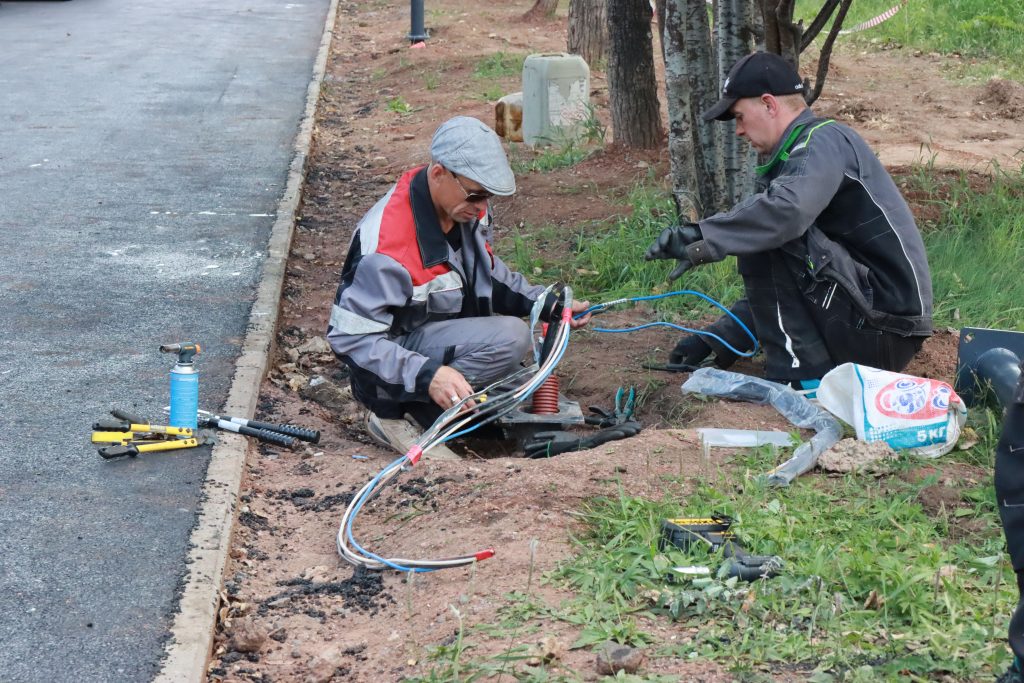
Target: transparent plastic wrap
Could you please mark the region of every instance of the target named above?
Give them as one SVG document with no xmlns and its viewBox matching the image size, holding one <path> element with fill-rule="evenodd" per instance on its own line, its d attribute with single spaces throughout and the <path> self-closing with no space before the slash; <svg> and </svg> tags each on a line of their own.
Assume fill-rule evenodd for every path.
<svg viewBox="0 0 1024 683">
<path fill-rule="evenodd" d="M 714 368 L 699 368 L 682 386 L 682 391 L 772 406 L 797 427 L 811 429 L 816 432 L 810 441 L 802 443 L 788 460 L 766 473 L 768 483 L 775 485 L 787 485 L 798 476 L 813 468 L 821 454 L 840 440 L 842 433 L 841 424 L 830 413 L 816 406 L 795 390 L 790 387 L 758 378 Z"/>
</svg>

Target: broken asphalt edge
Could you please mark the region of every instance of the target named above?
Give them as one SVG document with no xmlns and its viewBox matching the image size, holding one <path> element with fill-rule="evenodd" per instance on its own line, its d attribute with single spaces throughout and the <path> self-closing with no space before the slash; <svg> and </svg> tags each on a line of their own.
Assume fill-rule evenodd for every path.
<svg viewBox="0 0 1024 683">
<path fill-rule="evenodd" d="M 222 576 L 227 560 L 243 471 L 249 449 L 249 441 L 239 435 L 222 433 L 213 449 L 202 491 L 197 523 L 190 536 L 188 570 L 159 672 L 154 680 L 158 683 L 187 683 L 205 681 L 217 619 Z M 255 302 L 251 310 L 245 337 L 224 411 L 228 415 L 253 416 L 261 383 L 266 373 L 279 313 L 279 304 L 312 138 L 316 110 L 333 36 L 339 0 L 331 0 L 306 99 L 306 104 L 294 147 L 295 155 L 291 163 L 283 195 L 279 201 Z"/>
</svg>

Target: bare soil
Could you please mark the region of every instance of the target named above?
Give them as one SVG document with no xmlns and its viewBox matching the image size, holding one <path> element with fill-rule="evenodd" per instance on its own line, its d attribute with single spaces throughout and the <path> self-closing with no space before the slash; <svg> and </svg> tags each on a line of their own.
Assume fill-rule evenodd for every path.
<svg viewBox="0 0 1024 683">
<path fill-rule="evenodd" d="M 407 3 L 378 0 L 341 3 L 316 127 L 302 207 L 288 267 L 273 367 L 262 388 L 258 419 L 306 425 L 323 433 L 320 444 L 295 451 L 254 446 L 247 465 L 209 681 L 395 681 L 429 672 L 428 647 L 452 643 L 461 628 L 492 621 L 511 591 L 527 592 L 554 606 L 568 594 L 538 578 L 570 554 L 575 511 L 593 496 L 618 495 L 685 498 L 703 464 L 693 429 L 700 426 L 789 429 L 771 408 L 685 398 L 678 388 L 685 377 L 643 370 L 641 362 L 664 357 L 677 335 L 661 328 L 625 335 L 575 333 L 559 370 L 563 392 L 583 406 L 609 406 L 617 386 L 637 386 L 640 418 L 648 428 L 637 437 L 542 462 L 506 456 L 510 450 L 473 443 L 458 462 L 424 460 L 368 506 L 360 517 L 356 532 L 365 545 L 384 555 L 444 557 L 494 546 L 497 556 L 475 567 L 418 575 L 354 573 L 336 554 L 337 523 L 352 494 L 397 456 L 372 445 L 362 428 L 363 410 L 344 393 L 347 373 L 321 343 L 352 228 L 403 170 L 423 161 L 435 125 L 454 114 L 466 114 L 493 124 L 493 105 L 480 95 L 495 83 L 473 78 L 474 65 L 497 51 L 521 54 L 564 50 L 566 19 L 522 21 L 532 2 L 480 3 L 444 0 L 429 3 L 427 21 L 432 37 L 424 49 L 409 49 Z M 817 110 L 857 127 L 895 170 L 936 153 L 934 163 L 984 172 L 990 160 L 1018 167 L 1024 142 L 1022 87 L 1006 80 L 974 85 L 946 79 L 958 60 L 901 49 L 864 51 L 841 44 Z M 612 145 L 576 167 L 521 176 L 516 197 L 496 201 L 499 234 L 520 223 L 565 225 L 566 243 L 541 245 L 546 250 L 564 250 L 584 222 L 626 212 L 619 201 L 638 178 L 667 174 L 666 151 L 630 151 Z M 474 657 L 547 637 L 546 650 L 556 650 L 550 667 L 596 681 L 593 651 L 568 649 L 578 634 L 574 626 L 552 620 L 528 624 L 516 643 L 473 633 Z M 956 333 L 939 329 L 907 371 L 950 381 L 956 364 Z M 941 460 L 928 466 L 945 474 L 922 502 L 937 509 L 960 505 L 959 487 L 983 475 Z M 649 657 L 642 671 L 675 675 L 686 681 L 726 681 L 732 677 L 711 662 Z M 665 620 L 643 624 L 664 643 L 687 642 L 694 630 Z M 640 308 L 603 315 L 605 326 L 649 321 L 650 313 Z M 607 122 L 607 91 L 603 73 L 594 71 L 592 99 Z M 713 449 L 714 466 L 728 467 L 730 450 Z M 766 671 L 778 680 L 803 680 L 783 667 Z M 499 80 L 506 93 L 520 89 L 515 76 Z M 746 362 L 736 369 L 758 375 L 759 364 Z M 411 113 L 396 112 L 398 99 L 412 107 Z M 324 378 L 315 391 L 307 385 L 312 377 Z M 931 207 L 914 204 L 922 218 Z"/>
</svg>

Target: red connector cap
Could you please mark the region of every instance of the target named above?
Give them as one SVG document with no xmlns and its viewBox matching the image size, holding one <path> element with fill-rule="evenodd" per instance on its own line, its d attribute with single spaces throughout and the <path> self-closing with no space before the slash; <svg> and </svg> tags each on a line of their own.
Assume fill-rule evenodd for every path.
<svg viewBox="0 0 1024 683">
<path fill-rule="evenodd" d="M 406 458 L 409 460 L 411 465 L 415 465 L 422 456 L 423 452 L 422 448 L 418 445 L 413 445 L 406 454 Z"/>
<path fill-rule="evenodd" d="M 493 548 L 489 548 L 478 552 L 474 555 L 475 561 L 482 561 L 490 558 L 495 555 L 495 551 Z"/>
<path fill-rule="evenodd" d="M 563 323 L 567 324 L 571 323 L 572 317 L 572 312 L 570 308 L 564 307 L 562 311 L 562 316 L 561 316 Z"/>
</svg>

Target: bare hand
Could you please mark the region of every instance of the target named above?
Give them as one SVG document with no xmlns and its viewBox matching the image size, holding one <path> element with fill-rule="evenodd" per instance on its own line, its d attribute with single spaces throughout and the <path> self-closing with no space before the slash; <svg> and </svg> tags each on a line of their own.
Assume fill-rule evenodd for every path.
<svg viewBox="0 0 1024 683">
<path fill-rule="evenodd" d="M 428 388 L 429 397 L 443 409 L 447 410 L 464 398 L 473 394 L 474 390 L 462 374 L 457 370 L 449 366 L 441 366 L 436 372 Z M 467 401 L 462 407 L 463 412 L 476 406 L 474 401 Z"/>
<path fill-rule="evenodd" d="M 570 329 L 577 329 L 585 326 L 591 319 L 591 314 L 589 313 L 577 319 L 572 318 L 570 324 Z M 590 307 L 590 302 L 573 300 L 571 309 L 574 316 L 584 311 Z"/>
</svg>

